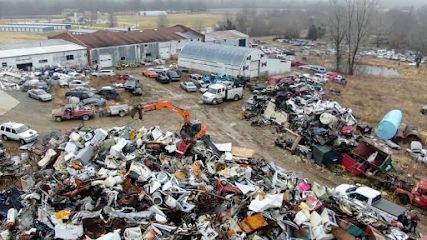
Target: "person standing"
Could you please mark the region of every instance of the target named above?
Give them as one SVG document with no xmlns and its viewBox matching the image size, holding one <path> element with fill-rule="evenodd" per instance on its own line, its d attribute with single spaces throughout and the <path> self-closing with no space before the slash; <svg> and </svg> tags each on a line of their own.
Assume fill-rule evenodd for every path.
<svg viewBox="0 0 427 240">
<path fill-rule="evenodd" d="M 416 233 L 416 229 L 418 224 L 419 219 L 420 220 L 416 210 L 411 210 L 410 212 L 410 216 L 409 220 L 410 222 L 409 231 L 413 233 Z"/>
</svg>

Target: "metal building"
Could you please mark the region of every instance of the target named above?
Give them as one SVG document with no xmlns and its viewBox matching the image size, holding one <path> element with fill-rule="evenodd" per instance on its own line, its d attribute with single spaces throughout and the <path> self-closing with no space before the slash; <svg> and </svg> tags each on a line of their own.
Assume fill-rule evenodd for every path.
<svg viewBox="0 0 427 240">
<path fill-rule="evenodd" d="M 23 26 L 21 27 L 30 26 L 34 26 L 49 27 L 53 27 L 54 31 L 65 31 L 71 29 L 72 25 L 71 24 L 53 23 L 36 23 L 31 22 L 27 23 L 10 23 L 6 25 L 17 26 Z"/>
<path fill-rule="evenodd" d="M 87 49 L 79 45 L 59 39 L 55 39 L 51 40 L 47 40 L 26 42 L 19 43 L 0 44 L 0 67 L 6 67 L 13 66 L 25 70 L 32 70 L 34 69 L 52 65 L 71 66 L 83 66 L 87 65 Z"/>
<path fill-rule="evenodd" d="M 151 61 L 155 59 L 168 59 L 172 56 L 178 54 L 186 43 L 191 42 L 204 41 L 204 35 L 182 25 L 175 25 L 177 26 L 155 29 L 145 29 L 138 31 L 116 32 L 100 31 L 90 34 L 80 35 L 60 34 L 51 38 L 62 39 L 87 47 L 89 52 L 89 63 L 93 65 L 98 65 L 103 68 L 111 67 L 123 63 L 130 64 L 135 63 L 139 63 L 143 61 Z"/>
<path fill-rule="evenodd" d="M 253 78 L 266 73 L 267 65 L 266 55 L 260 49 L 222 45 L 211 43 L 201 43 L 193 42 L 185 45 L 178 57 L 178 64 L 179 66 L 195 70 L 214 73 L 223 73 L 234 77 L 241 76 Z"/>
<path fill-rule="evenodd" d="M 40 33 L 53 32 L 55 31 L 53 26 L 47 26 L 29 25 L 0 25 L 0 32 L 19 32 Z"/>
<path fill-rule="evenodd" d="M 249 45 L 249 36 L 245 34 L 235 30 L 226 30 L 224 31 L 218 31 L 207 33 L 205 35 L 205 42 L 209 42 L 218 44 L 243 47 L 248 47 Z"/>
</svg>

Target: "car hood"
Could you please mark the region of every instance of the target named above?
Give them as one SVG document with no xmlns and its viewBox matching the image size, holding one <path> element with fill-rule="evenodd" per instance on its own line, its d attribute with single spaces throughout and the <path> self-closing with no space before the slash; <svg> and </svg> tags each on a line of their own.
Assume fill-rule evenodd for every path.
<svg viewBox="0 0 427 240">
<path fill-rule="evenodd" d="M 215 98 L 215 94 L 213 94 L 209 92 L 205 92 L 203 95 L 203 97 L 208 98 Z"/>
<path fill-rule="evenodd" d="M 52 95 L 47 93 L 45 94 L 39 95 L 39 97 L 43 99 L 47 99 L 52 98 Z"/>
<path fill-rule="evenodd" d="M 37 135 L 37 131 L 30 129 L 22 133 L 20 133 L 21 136 L 25 138 L 34 137 L 32 136 Z"/>
</svg>

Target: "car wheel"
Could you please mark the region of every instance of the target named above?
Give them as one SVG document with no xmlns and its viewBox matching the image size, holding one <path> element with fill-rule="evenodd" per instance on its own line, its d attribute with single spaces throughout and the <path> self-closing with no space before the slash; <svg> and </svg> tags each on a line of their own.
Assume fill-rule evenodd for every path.
<svg viewBox="0 0 427 240">
<path fill-rule="evenodd" d="M 406 194 L 402 194 L 402 193 L 398 195 L 399 201 L 404 205 L 410 204 L 409 203 L 409 198 Z"/>
<path fill-rule="evenodd" d="M 233 99 L 236 101 L 238 101 L 240 99 L 239 95 L 235 95 Z"/>
<path fill-rule="evenodd" d="M 56 117 L 55 120 L 57 122 L 61 122 L 62 120 L 62 118 L 60 117 Z"/>
<path fill-rule="evenodd" d="M 218 102 L 215 98 L 212 102 L 214 105 L 218 104 Z"/>
<path fill-rule="evenodd" d="M 120 117 L 124 117 L 126 115 L 125 111 L 119 111 L 119 115 Z"/>
<path fill-rule="evenodd" d="M 7 139 L 9 138 L 5 135 L 2 135 L 2 139 L 5 141 L 9 140 Z"/>
<path fill-rule="evenodd" d="M 20 143 L 23 145 L 27 144 L 25 143 L 27 142 L 23 139 L 20 139 Z"/>
<path fill-rule="evenodd" d="M 84 115 L 83 114 L 82 119 L 85 121 L 89 120 L 90 116 L 89 118 L 89 115 Z"/>
<path fill-rule="evenodd" d="M 426 115 L 427 111 L 424 109 L 422 109 L 421 112 L 423 115 Z"/>
</svg>

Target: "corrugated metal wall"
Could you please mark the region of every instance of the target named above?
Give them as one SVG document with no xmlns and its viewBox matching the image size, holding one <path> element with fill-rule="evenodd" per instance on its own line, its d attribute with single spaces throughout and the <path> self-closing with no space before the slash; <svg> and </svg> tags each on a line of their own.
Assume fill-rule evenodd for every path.
<svg viewBox="0 0 427 240">
<path fill-rule="evenodd" d="M 143 44 L 133 45 L 118 46 L 103 48 L 91 49 L 91 56 L 92 64 L 99 63 L 99 55 L 110 55 L 113 61 L 113 65 L 117 65 L 121 63 L 131 64 L 134 63 L 138 63 L 142 61 L 149 60 L 153 60 L 159 58 L 159 43 L 147 43 Z"/>
</svg>

